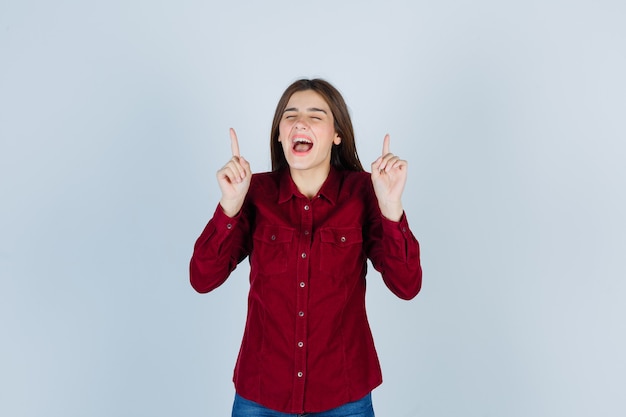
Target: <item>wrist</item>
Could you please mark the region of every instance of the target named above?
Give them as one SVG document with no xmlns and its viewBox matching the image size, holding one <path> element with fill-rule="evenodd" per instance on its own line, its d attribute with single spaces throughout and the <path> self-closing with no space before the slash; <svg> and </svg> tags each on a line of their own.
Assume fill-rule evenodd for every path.
<svg viewBox="0 0 626 417">
<path fill-rule="evenodd" d="M 404 212 L 403 207 L 401 202 L 391 202 L 387 203 L 383 203 L 379 204 L 380 209 L 383 216 L 389 220 L 397 222 L 401 219 L 402 215 Z"/>
<path fill-rule="evenodd" d="M 219 203 L 224 214 L 231 218 L 236 216 L 239 212 L 240 211 L 242 206 L 242 202 L 233 201 L 229 200 L 220 200 L 220 202 Z"/>
</svg>

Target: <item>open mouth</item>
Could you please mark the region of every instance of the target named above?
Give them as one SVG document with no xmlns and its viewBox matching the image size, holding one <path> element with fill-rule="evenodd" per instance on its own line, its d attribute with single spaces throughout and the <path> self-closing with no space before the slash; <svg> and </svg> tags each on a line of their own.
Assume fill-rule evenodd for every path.
<svg viewBox="0 0 626 417">
<path fill-rule="evenodd" d="M 302 137 L 297 137 L 293 139 L 293 150 L 298 153 L 304 153 L 310 151 L 313 146 L 313 142 L 310 140 L 306 138 Z"/>
</svg>

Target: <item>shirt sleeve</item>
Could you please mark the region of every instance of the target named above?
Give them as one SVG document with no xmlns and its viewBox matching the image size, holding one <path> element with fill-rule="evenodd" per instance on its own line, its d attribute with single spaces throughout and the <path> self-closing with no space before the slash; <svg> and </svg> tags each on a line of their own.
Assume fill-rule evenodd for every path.
<svg viewBox="0 0 626 417">
<path fill-rule="evenodd" d="M 241 212 L 234 217 L 228 217 L 223 211 L 219 203 L 213 216 L 195 243 L 192 257 L 190 263 L 190 281 L 193 288 L 200 293 L 206 293 L 220 286 L 241 261 L 249 254 L 249 248 L 250 244 L 247 231 L 249 226 L 246 216 Z"/>
<path fill-rule="evenodd" d="M 380 272 L 387 287 L 398 297 L 407 300 L 414 298 L 420 292 L 422 280 L 422 272 L 420 258 L 420 249 L 419 244 L 409 227 L 405 212 L 397 223 L 384 217 L 380 211 L 375 195 L 370 195 L 373 200 L 369 202 L 373 207 L 371 211 L 367 247 L 368 256 L 376 270 Z"/>
</svg>

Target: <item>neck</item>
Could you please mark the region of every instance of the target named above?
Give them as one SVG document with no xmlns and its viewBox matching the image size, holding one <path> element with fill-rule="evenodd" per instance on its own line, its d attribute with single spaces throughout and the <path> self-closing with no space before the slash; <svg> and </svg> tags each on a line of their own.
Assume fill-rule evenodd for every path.
<svg viewBox="0 0 626 417">
<path fill-rule="evenodd" d="M 310 199 L 316 196 L 323 184 L 326 180 L 330 171 L 330 164 L 323 169 L 313 170 L 306 170 L 290 169 L 291 177 L 299 191 L 304 195 Z"/>
</svg>

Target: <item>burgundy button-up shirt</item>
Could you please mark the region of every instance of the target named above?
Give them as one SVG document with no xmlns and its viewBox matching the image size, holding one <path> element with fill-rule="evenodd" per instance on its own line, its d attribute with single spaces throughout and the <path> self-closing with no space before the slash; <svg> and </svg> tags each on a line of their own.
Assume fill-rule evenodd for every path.
<svg viewBox="0 0 626 417">
<path fill-rule="evenodd" d="M 206 293 L 221 285 L 240 262 L 248 257 L 251 266 L 247 321 L 233 379 L 238 395 L 272 409 L 287 413 L 320 412 L 360 399 L 382 382 L 381 371 L 366 313 L 365 301 L 367 258 L 380 273 L 387 287 L 400 298 L 411 300 L 421 289 L 421 271 L 418 242 L 410 231 L 405 215 L 397 223 L 382 217 L 369 173 L 332 170 L 317 195 L 311 200 L 299 192 L 286 168 L 278 171 L 253 175 L 245 202 L 239 214 L 232 218 L 226 216 L 218 205 L 214 215 L 196 242 L 190 265 L 191 286 L 199 292 Z"/>
</svg>

